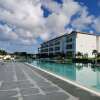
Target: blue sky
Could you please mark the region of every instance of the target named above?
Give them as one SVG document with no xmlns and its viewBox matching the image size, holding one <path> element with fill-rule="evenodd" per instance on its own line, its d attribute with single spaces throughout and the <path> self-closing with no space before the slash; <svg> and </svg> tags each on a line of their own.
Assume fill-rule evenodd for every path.
<svg viewBox="0 0 100 100">
<path fill-rule="evenodd" d="M 100 0 L 75 0 L 77 1 L 81 3 L 82 3 L 87 6 L 91 14 L 94 14 L 96 16 L 100 16 Z"/>
<path fill-rule="evenodd" d="M 88 32 L 94 34 L 100 34 L 100 0 L 0 0 L 0 48 L 4 49 L 10 52 L 21 51 L 25 51 L 31 53 L 35 53 L 37 52 L 37 48 L 39 47 L 41 43 L 48 40 L 66 33 L 69 33 L 74 30 L 84 32 Z"/>
</svg>

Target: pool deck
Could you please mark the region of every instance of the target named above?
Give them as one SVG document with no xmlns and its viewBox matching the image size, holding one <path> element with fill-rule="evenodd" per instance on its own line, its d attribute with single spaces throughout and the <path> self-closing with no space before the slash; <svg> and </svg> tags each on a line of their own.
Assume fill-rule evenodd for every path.
<svg viewBox="0 0 100 100">
<path fill-rule="evenodd" d="M 13 62 L 0 62 L 0 100 L 82 100 L 78 97 L 72 96 L 72 94 L 66 91 L 59 86 L 55 83 L 54 83 L 50 80 L 41 74 L 44 74 L 38 70 L 38 71 L 34 68 L 23 63 Z M 83 99 L 86 100 L 91 100 L 89 99 Z M 93 100 L 97 100 L 99 99 L 95 99 Z"/>
</svg>

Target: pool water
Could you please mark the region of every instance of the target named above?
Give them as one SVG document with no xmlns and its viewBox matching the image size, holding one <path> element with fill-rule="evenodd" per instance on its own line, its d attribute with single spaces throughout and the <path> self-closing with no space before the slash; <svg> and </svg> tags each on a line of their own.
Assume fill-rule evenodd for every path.
<svg viewBox="0 0 100 100">
<path fill-rule="evenodd" d="M 75 81 L 75 82 L 87 87 L 93 90 L 100 92 L 100 67 L 92 67 L 92 65 L 90 64 L 75 64 L 77 63 L 71 64 L 60 64 L 48 62 L 35 61 L 34 60 L 31 64 L 41 68 L 45 70 L 53 73 L 68 79 L 71 80 Z"/>
</svg>

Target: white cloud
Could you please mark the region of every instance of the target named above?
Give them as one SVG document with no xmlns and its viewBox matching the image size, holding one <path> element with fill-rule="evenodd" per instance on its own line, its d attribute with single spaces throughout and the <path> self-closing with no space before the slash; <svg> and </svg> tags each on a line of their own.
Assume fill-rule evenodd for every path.
<svg viewBox="0 0 100 100">
<path fill-rule="evenodd" d="M 42 1 L 42 5 L 46 8 L 47 8 L 51 11 L 57 13 L 59 13 L 61 10 L 61 4 L 56 3 L 58 2 L 54 2 L 51 0 L 40 0 Z"/>
<path fill-rule="evenodd" d="M 93 26 L 95 30 L 99 33 L 100 33 L 100 17 L 99 17 L 95 19 L 94 22 Z"/>
<path fill-rule="evenodd" d="M 47 29 L 49 33 L 53 33 L 54 34 L 53 37 L 55 36 L 57 36 L 65 33 L 66 32 L 65 25 L 66 27 L 69 23 L 70 24 L 71 19 L 73 15 L 74 15 L 78 12 L 79 12 L 81 7 L 78 2 L 76 2 L 72 0 L 68 0 L 64 1 L 65 2 L 61 5 L 62 4 L 57 4 L 56 2 L 52 2 L 52 0 L 48 0 L 50 1 L 45 1 L 44 6 L 53 12 L 53 14 L 51 14 L 47 19 L 46 17 L 46 22 L 45 26 L 46 24 L 46 29 Z M 53 34 L 50 34 L 50 37 L 52 37 L 51 35 Z"/>
<path fill-rule="evenodd" d="M 80 12 L 80 9 L 84 9 L 79 3 L 74 1 L 75 0 L 64 0 L 64 3 L 62 5 L 52 1 L 53 0 L 40 0 L 42 1 L 36 0 L 17 0 L 1 0 L 0 3 L 0 20 L 6 21 L 8 23 L 15 26 L 17 29 L 18 32 L 20 29 L 24 31 L 20 33 L 23 35 L 28 33 L 26 32 L 30 32 L 31 35 L 35 38 L 44 34 L 44 36 L 48 38 L 45 34 L 47 33 L 51 34 L 49 35 L 51 38 L 52 33 L 56 35 L 55 36 L 63 33 L 66 32 L 65 26 L 69 24 L 70 24 L 72 16 Z M 83 28 L 84 24 L 89 23 L 90 23 L 91 17 L 86 15 L 85 15 L 84 11 L 81 16 L 72 23 L 75 23 L 79 28 L 78 22 L 80 24 L 82 25 L 80 27 Z M 41 6 L 42 4 L 48 8 L 53 12 L 48 18 L 44 18 L 43 15 L 43 9 L 42 11 Z M 42 35 L 41 39 L 43 37 Z"/>
<path fill-rule="evenodd" d="M 40 2 L 37 0 L 32 1 L 34 0 L 0 0 L 0 20 L 5 22 L 10 25 L 9 26 L 5 25 L 1 25 L 0 30 L 0 41 L 7 41 L 12 43 L 13 44 L 17 45 L 21 45 L 22 47 L 26 45 L 26 46 L 31 45 L 31 46 L 35 44 L 36 44 L 36 39 L 42 31 L 43 33 L 44 31 L 43 32 L 44 24 L 43 11 L 42 11 Z M 13 27 L 15 27 L 14 31 L 13 32 Z M 10 26 L 12 27 L 9 27 Z"/>
<path fill-rule="evenodd" d="M 65 27 L 66 23 L 69 23 L 66 16 L 62 14 L 57 14 L 53 13 L 53 14 L 49 16 L 46 20 L 46 26 L 49 31 L 49 32 L 53 33 L 51 32 L 55 33 L 59 33 L 64 32 L 65 28 L 64 30 L 64 25 Z"/>
<path fill-rule="evenodd" d="M 41 39 L 45 41 L 49 40 L 50 35 L 49 37 L 50 34 L 49 33 L 44 33 L 40 35 Z"/>
<path fill-rule="evenodd" d="M 89 15 L 88 11 L 86 7 L 82 7 L 84 8 L 80 8 L 83 10 L 80 10 L 80 14 L 77 18 L 72 21 L 72 27 L 76 29 L 77 30 L 83 31 L 82 30 L 90 28 L 89 25 L 91 25 L 93 23 L 94 17 L 93 15 Z"/>
<path fill-rule="evenodd" d="M 2 41 L 11 43 L 15 44 L 19 45 L 17 44 L 22 45 L 28 45 L 26 46 L 31 45 L 31 46 L 36 43 L 35 39 L 32 33 L 28 31 L 26 31 L 22 29 L 15 29 L 13 32 L 12 28 L 11 28 L 7 25 L 0 25 L 0 43 Z"/>
<path fill-rule="evenodd" d="M 9 41 L 14 40 L 18 38 L 17 34 L 14 32 L 12 30 L 9 26 L 5 25 L 0 25 L 0 41 Z"/>
<path fill-rule="evenodd" d="M 74 1 L 75 0 L 64 0 L 63 6 L 62 10 L 64 14 L 65 13 L 67 17 L 71 17 L 75 14 L 80 11 L 81 7 L 79 3 Z"/>
<path fill-rule="evenodd" d="M 17 26 L 18 27 L 26 29 L 33 31 L 34 31 L 34 28 L 37 28 L 43 25 L 43 11 L 41 9 L 41 4 L 39 3 L 35 5 L 34 3 L 36 0 L 34 2 L 31 0 L 1 0 L 0 3 L 1 6 L 2 4 L 0 11 L 0 20 L 3 20 L 9 23 Z"/>
<path fill-rule="evenodd" d="M 73 28 L 68 28 L 66 29 L 66 33 L 68 33 L 68 34 L 72 32 L 73 30 L 74 32 Z"/>
</svg>

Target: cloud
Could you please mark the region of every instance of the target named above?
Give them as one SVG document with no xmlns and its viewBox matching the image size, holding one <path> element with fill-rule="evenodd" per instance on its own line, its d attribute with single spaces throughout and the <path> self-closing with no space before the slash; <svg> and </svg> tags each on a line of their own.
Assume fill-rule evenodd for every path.
<svg viewBox="0 0 100 100">
<path fill-rule="evenodd" d="M 78 12 L 79 12 L 82 7 L 79 3 L 74 1 L 75 0 L 64 0 L 63 6 L 62 10 L 64 14 L 65 13 L 67 17 L 71 17 Z"/>
<path fill-rule="evenodd" d="M 88 29 L 90 24 L 91 27 L 92 22 L 93 24 L 94 16 L 93 15 L 89 15 L 89 13 L 86 7 L 85 7 L 81 8 L 81 9 L 78 17 L 72 21 L 72 27 L 76 29 L 77 30 L 81 30 L 79 31 L 86 29 Z"/>
<path fill-rule="evenodd" d="M 28 31 L 26 31 L 22 29 L 11 30 L 13 29 L 11 28 L 7 25 L 6 24 L 4 25 L 0 25 L 0 48 L 3 48 L 10 52 L 13 51 L 23 51 L 32 52 L 36 52 L 36 48 L 38 48 L 39 44 L 35 38 L 34 38 L 32 33 Z"/>
<path fill-rule="evenodd" d="M 44 6 L 50 10 L 51 12 L 52 10 L 52 14 L 48 16 L 45 20 L 46 20 L 45 23 L 47 31 L 48 32 L 51 34 L 49 35 L 52 39 L 53 36 L 53 38 L 59 35 L 66 33 L 67 30 L 65 28 L 68 24 L 69 26 L 72 16 L 79 12 L 81 7 L 78 2 L 76 2 L 72 0 L 67 0 L 62 3 L 64 4 L 59 4 L 56 2 L 52 2 L 52 0 L 47 0 L 46 2 L 45 0 Z M 52 33 L 54 34 L 52 37 Z"/>
<path fill-rule="evenodd" d="M 46 19 L 46 25 L 47 29 L 51 32 L 58 33 L 64 32 L 64 25 L 65 27 L 66 23 L 69 23 L 66 16 L 62 14 L 55 14 L 55 13 L 51 15 Z"/>
<path fill-rule="evenodd" d="M 9 24 L 10 24 L 16 27 L 18 31 L 19 29 L 23 30 L 23 33 L 21 34 L 27 34 L 27 31 L 33 34 L 33 37 L 36 38 L 42 34 L 42 35 L 47 33 L 51 34 L 48 36 L 51 36 L 53 32 L 55 34 L 60 34 L 66 32 L 65 26 L 69 25 L 71 21 L 71 19 L 76 13 L 80 13 L 82 9 L 85 9 L 79 3 L 74 1 L 75 0 L 64 0 L 63 3 L 64 4 L 58 4 L 58 3 L 51 0 L 32 0 L 1 0 L 0 3 L 0 20 L 5 21 Z M 82 29 L 84 25 L 85 27 L 85 23 L 90 23 L 89 21 L 92 19 L 91 16 L 87 16 L 85 12 L 84 12 L 82 13 L 81 13 L 80 17 L 74 21 L 73 20 L 73 25 L 74 23 L 78 26 L 76 27 L 80 27 L 76 24 L 81 24 L 81 27 Z M 41 9 L 41 5 L 45 6 L 47 8 L 52 11 L 52 14 L 46 18 L 43 17 L 43 10 Z M 89 18 L 86 18 L 87 17 Z"/>
<path fill-rule="evenodd" d="M 44 23 L 43 20 L 43 12 L 41 8 L 41 4 L 39 3 L 36 4 L 36 1 L 38 0 L 34 0 L 34 3 L 33 0 L 23 0 L 25 1 L 21 0 L 1 0 L 0 3 L 1 6 L 0 7 L 1 7 L 0 12 L 0 20 L 6 21 L 8 23 L 16 26 L 16 27 L 25 29 L 29 30 L 34 31 L 35 28 L 42 27 L 43 23 Z"/>
<path fill-rule="evenodd" d="M 71 17 L 76 13 L 77 13 L 80 7 L 80 5 L 76 2 L 72 1 L 74 0 L 68 1 L 70 0 L 64 1 L 64 3 L 62 5 L 52 1 L 53 0 L 41 0 L 43 1 L 35 0 L 34 1 L 32 0 L 1 0 L 0 3 L 0 20 L 5 21 L 9 24 L 15 26 L 17 31 L 21 30 L 20 29 L 24 31 L 22 32 L 17 32 L 19 36 L 21 33 L 24 37 L 24 34 L 27 34 L 27 32 L 30 32 L 33 37 L 36 38 L 39 36 L 43 39 L 44 39 L 43 37 L 44 36 L 46 36 L 48 38 L 45 34 L 48 33 L 51 35 L 47 35 L 51 37 L 52 33 L 54 33 L 56 37 L 58 33 L 59 34 L 66 32 L 65 31 L 65 26 L 70 23 Z M 43 10 L 41 9 L 41 5 L 43 5 L 45 6 L 53 12 L 48 18 L 44 18 L 43 15 Z M 71 7 L 73 7 L 72 9 L 68 9 Z M 41 37 L 41 34 L 44 35 L 42 36 Z"/>
<path fill-rule="evenodd" d="M 59 13 L 60 10 L 61 12 L 61 4 L 56 3 L 58 2 L 53 2 L 53 0 L 41 0 L 42 5 L 50 11 L 53 12 Z"/>
<path fill-rule="evenodd" d="M 95 19 L 94 22 L 93 26 L 95 30 L 99 33 L 100 33 L 100 17 L 99 17 Z"/>
<path fill-rule="evenodd" d="M 18 37 L 16 33 L 12 31 L 12 29 L 6 25 L 0 25 L 0 41 L 9 41 L 17 39 L 17 37 Z"/>
</svg>

